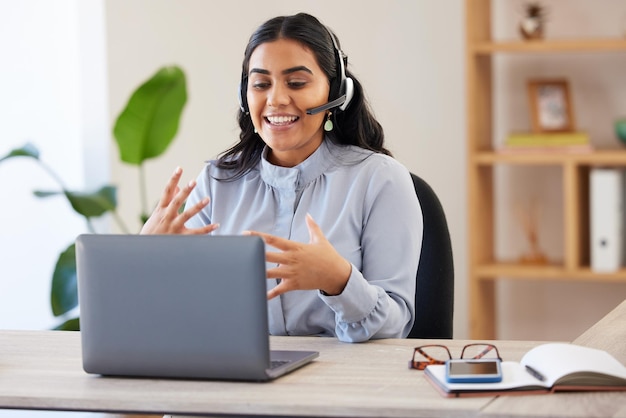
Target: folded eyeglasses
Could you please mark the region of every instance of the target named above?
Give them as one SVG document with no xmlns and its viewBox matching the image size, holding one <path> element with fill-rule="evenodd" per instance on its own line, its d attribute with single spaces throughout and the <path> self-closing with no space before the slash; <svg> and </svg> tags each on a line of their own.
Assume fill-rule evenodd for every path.
<svg viewBox="0 0 626 418">
<path fill-rule="evenodd" d="M 413 357 L 409 362 L 409 368 L 420 370 L 424 370 L 429 365 L 445 364 L 446 361 L 453 358 L 447 346 L 434 344 L 432 345 L 425 345 L 414 348 Z M 461 353 L 460 359 L 496 358 L 502 360 L 496 346 L 491 344 L 481 343 L 474 343 L 463 346 Z"/>
</svg>

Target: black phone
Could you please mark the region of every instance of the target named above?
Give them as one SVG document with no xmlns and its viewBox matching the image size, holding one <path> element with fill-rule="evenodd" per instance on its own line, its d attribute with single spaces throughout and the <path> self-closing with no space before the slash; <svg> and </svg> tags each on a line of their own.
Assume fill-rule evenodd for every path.
<svg viewBox="0 0 626 418">
<path fill-rule="evenodd" d="M 451 383 L 487 383 L 502 382 L 502 377 L 501 360 L 497 359 L 454 359 L 446 361 L 446 380 Z"/>
</svg>

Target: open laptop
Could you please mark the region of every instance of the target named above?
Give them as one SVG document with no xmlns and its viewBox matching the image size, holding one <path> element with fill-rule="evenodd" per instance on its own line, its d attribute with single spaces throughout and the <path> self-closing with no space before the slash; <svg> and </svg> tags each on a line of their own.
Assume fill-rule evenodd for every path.
<svg viewBox="0 0 626 418">
<path fill-rule="evenodd" d="M 265 245 L 259 237 L 247 236 L 118 235 L 84 234 L 76 239 L 76 253 L 83 365 L 85 372 L 102 375 L 260 381 L 272 379 L 306 364 L 319 355 L 313 351 L 270 351 L 266 291 Z"/>
</svg>

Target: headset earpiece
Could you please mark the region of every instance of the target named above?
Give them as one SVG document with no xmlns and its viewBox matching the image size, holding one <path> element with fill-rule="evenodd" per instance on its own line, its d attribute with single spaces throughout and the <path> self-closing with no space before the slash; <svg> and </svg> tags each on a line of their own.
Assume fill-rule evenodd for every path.
<svg viewBox="0 0 626 418">
<path fill-rule="evenodd" d="M 337 40 L 331 30 L 325 26 L 325 27 L 331 38 L 334 48 L 336 59 L 339 79 L 340 79 L 339 97 L 345 96 L 345 101 L 337 108 L 343 112 L 349 105 L 354 93 L 354 81 L 346 75 L 347 57 L 339 47 Z"/>
<path fill-rule="evenodd" d="M 352 98 L 354 94 L 354 83 L 351 77 L 346 77 L 344 81 L 344 90 L 346 98 L 345 101 L 339 108 L 341 111 L 345 111 L 351 101 Z"/>
</svg>

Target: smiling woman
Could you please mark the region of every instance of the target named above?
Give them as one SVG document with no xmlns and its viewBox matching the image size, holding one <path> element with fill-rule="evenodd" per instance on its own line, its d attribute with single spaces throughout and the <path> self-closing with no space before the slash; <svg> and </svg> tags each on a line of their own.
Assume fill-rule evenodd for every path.
<svg viewBox="0 0 626 418">
<path fill-rule="evenodd" d="M 239 142 L 209 163 L 195 180 L 178 189 L 182 171 L 178 168 L 171 177 L 154 212 L 144 226 L 142 233 L 217 234 L 249 234 L 261 236 L 270 250 L 266 252 L 268 301 L 270 332 L 275 335 L 310 335 L 333 336 L 350 343 L 375 338 L 406 337 L 414 321 L 415 278 L 419 259 L 411 255 L 420 253 L 423 228 L 420 208 L 408 170 L 393 158 L 385 147 L 383 129 L 371 112 L 360 83 L 347 68 L 347 59 L 333 33 L 313 16 L 302 14 L 276 17 L 264 23 L 251 36 L 244 55 L 239 96 L 241 108 L 238 115 L 240 129 Z M 186 201 L 185 211 L 178 213 L 178 207 Z"/>
<path fill-rule="evenodd" d="M 325 103 L 329 97 L 330 85 L 328 79 L 317 63 L 314 54 L 298 42 L 290 39 L 280 39 L 257 46 L 250 58 L 247 94 L 247 100 L 250 117 L 257 133 L 269 148 L 268 160 L 275 165 L 292 167 L 302 162 L 314 152 L 322 142 L 324 134 L 322 126 L 326 114 L 307 115 L 307 109 Z"/>
</svg>

